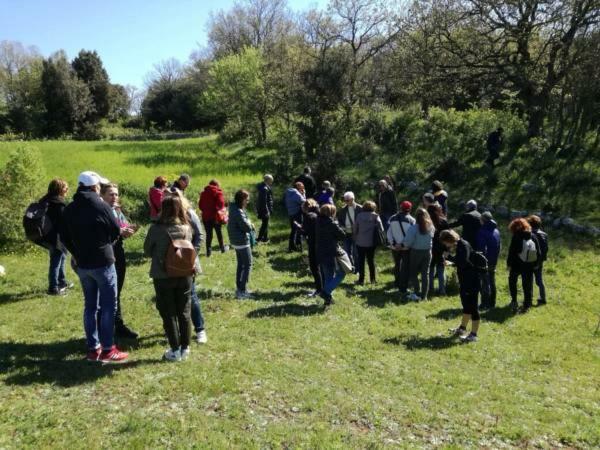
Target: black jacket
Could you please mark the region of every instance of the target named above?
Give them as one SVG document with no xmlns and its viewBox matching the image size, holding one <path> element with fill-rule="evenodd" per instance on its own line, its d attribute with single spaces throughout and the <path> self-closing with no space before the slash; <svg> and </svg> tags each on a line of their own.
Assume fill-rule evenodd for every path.
<svg viewBox="0 0 600 450">
<path fill-rule="evenodd" d="M 462 214 L 458 220 L 454 222 L 449 224 L 449 228 L 454 228 L 462 225 L 462 236 L 472 247 L 476 247 L 476 240 L 477 234 L 481 226 L 481 214 L 477 210 L 473 210 Z"/>
<path fill-rule="evenodd" d="M 535 229 L 537 230 L 532 230 L 532 234 L 536 237 L 539 245 L 539 249 L 542 262 L 547 260 L 548 248 L 548 235 L 543 231 L 539 229 Z"/>
<path fill-rule="evenodd" d="M 379 192 L 377 198 L 377 205 L 379 210 L 379 214 L 385 216 L 390 217 L 398 212 L 398 208 L 396 198 L 394 191 L 389 189 L 382 192 Z"/>
<path fill-rule="evenodd" d="M 525 231 L 514 234 L 512 237 L 507 257 L 507 266 L 513 270 L 532 269 L 537 266 L 542 262 L 542 256 L 540 250 L 540 245 L 536 236 L 536 235 L 528 231 Z M 534 241 L 536 248 L 537 258 L 536 262 L 530 263 L 523 262 L 519 256 L 523 248 L 523 241 L 530 239 Z"/>
<path fill-rule="evenodd" d="M 461 291 L 477 289 L 479 282 L 479 275 L 473 266 L 470 261 L 470 255 L 473 250 L 472 246 L 466 240 L 461 238 L 458 242 L 455 255 L 448 255 L 448 260 L 453 262 L 456 267 Z"/>
<path fill-rule="evenodd" d="M 300 182 L 304 184 L 305 190 L 306 198 L 314 198 L 316 191 L 316 183 L 314 179 L 311 175 L 306 174 L 302 174 L 296 178 L 294 182 Z"/>
<path fill-rule="evenodd" d="M 338 241 L 342 241 L 345 237 L 345 233 L 331 217 L 318 216 L 316 223 L 316 248 L 317 262 L 320 264 L 334 264 L 337 255 Z"/>
<path fill-rule="evenodd" d="M 346 204 L 345 206 L 338 210 L 337 215 L 338 224 L 343 228 L 345 227 L 347 215 L 348 213 L 348 207 Z M 356 219 L 356 218 L 361 211 L 362 213 L 362 205 L 361 205 L 357 203 L 355 205 L 355 210 L 354 219 L 352 225 Z"/>
<path fill-rule="evenodd" d="M 268 217 L 272 214 L 274 205 L 272 189 L 264 182 L 260 182 L 257 186 L 258 193 L 256 206 L 257 214 L 258 218 L 262 219 Z"/>
<path fill-rule="evenodd" d="M 306 213 L 308 214 L 303 214 L 302 233 L 306 237 L 309 246 L 315 247 L 316 243 L 316 229 L 318 214 L 313 212 Z"/>
<path fill-rule="evenodd" d="M 57 240 L 59 227 L 62 220 L 62 215 L 66 205 L 63 197 L 51 196 L 47 194 L 47 195 L 41 198 L 39 202 L 47 202 L 48 204 L 47 215 L 52 225 L 52 229 L 45 239 L 45 241 L 53 246 L 57 246 Z"/>
<path fill-rule="evenodd" d="M 113 245 L 120 235 L 120 228 L 111 208 L 108 204 L 102 201 L 98 194 L 92 191 L 80 191 L 75 194 L 72 202 L 65 208 L 59 228 L 59 233 L 64 244 L 75 259 L 77 266 L 83 269 L 93 269 L 108 266 L 115 262 Z"/>
<path fill-rule="evenodd" d="M 441 231 L 448 229 L 449 227 L 447 220 L 444 218 L 440 218 L 439 226 L 435 228 L 435 232 L 433 240 L 432 251 L 432 264 L 440 264 L 445 260 L 443 255 L 446 250 L 445 246 L 441 242 L 439 238 Z"/>
</svg>

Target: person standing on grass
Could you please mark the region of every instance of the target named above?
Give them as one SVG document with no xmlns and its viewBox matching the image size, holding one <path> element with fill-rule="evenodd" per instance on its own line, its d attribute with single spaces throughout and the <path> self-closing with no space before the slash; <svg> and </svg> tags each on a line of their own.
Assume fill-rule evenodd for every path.
<svg viewBox="0 0 600 450">
<path fill-rule="evenodd" d="M 334 204 L 333 198 L 335 194 L 335 190 L 332 187 L 330 181 L 323 181 L 322 185 L 322 189 L 320 193 L 315 197 L 320 207 L 325 204 Z"/>
<path fill-rule="evenodd" d="M 183 192 L 185 192 L 191 181 L 190 177 L 187 173 L 182 173 L 177 180 L 173 182 L 172 187 L 177 189 Z"/>
<path fill-rule="evenodd" d="M 212 249 L 213 229 L 216 234 L 221 252 L 225 253 L 227 249 L 223 242 L 222 229 L 222 222 L 220 216 L 225 208 L 225 204 L 224 195 L 219 183 L 216 179 L 212 179 L 200 195 L 198 205 L 199 208 L 202 213 L 202 220 L 206 233 L 206 256 L 211 257 Z"/>
<path fill-rule="evenodd" d="M 443 188 L 442 182 L 436 180 L 432 182 L 431 189 L 435 201 L 439 203 L 442 209 L 444 216 L 448 216 L 447 202 L 448 198 L 448 194 Z"/>
<path fill-rule="evenodd" d="M 412 209 L 412 203 L 408 201 L 403 201 L 400 205 L 400 212 L 394 215 L 390 218 L 389 227 L 387 231 L 387 238 L 392 250 L 392 254 L 394 259 L 394 271 L 395 285 L 399 290 L 401 295 L 405 295 L 408 289 L 409 273 L 409 260 L 410 250 L 404 243 L 409 228 L 415 224 L 415 220 L 410 213 Z"/>
<path fill-rule="evenodd" d="M 322 288 L 322 275 L 318 264 L 316 252 L 316 229 L 319 212 L 319 206 L 315 199 L 307 199 L 302 206 L 303 218 L 303 225 L 297 224 L 301 228 L 302 234 L 306 237 L 308 250 L 309 267 L 315 283 L 315 290 L 309 294 L 309 297 L 314 297 L 321 294 Z"/>
<path fill-rule="evenodd" d="M 169 276 L 166 265 L 168 251 L 173 242 L 179 240 L 192 241 L 192 228 L 189 224 L 186 212 L 179 196 L 170 193 L 163 199 L 161 214 L 158 221 L 149 228 L 144 244 L 144 255 L 151 258 L 150 276 L 153 280 L 156 297 L 156 307 L 160 314 L 169 345 L 163 356 L 164 360 L 173 362 L 187 359 L 190 353 L 191 317 L 191 306 L 192 274 L 174 277 Z"/>
<path fill-rule="evenodd" d="M 153 186 L 149 190 L 148 196 L 148 200 L 150 207 L 150 217 L 153 222 L 157 221 L 160 214 L 162 200 L 168 184 L 166 177 L 160 176 L 155 178 Z"/>
<path fill-rule="evenodd" d="M 508 281 L 511 300 L 510 306 L 515 313 L 518 309 L 517 294 L 517 282 L 519 277 L 521 277 L 524 296 L 524 302 L 520 311 L 526 313 L 532 305 L 533 285 L 533 280 L 534 272 L 538 267 L 541 262 L 541 257 L 540 246 L 535 235 L 533 235 L 531 227 L 525 218 L 517 218 L 510 223 L 509 229 L 512 234 L 510 246 L 508 251 L 507 264 L 509 271 L 509 276 Z"/>
<path fill-rule="evenodd" d="M 465 211 L 459 218 L 459 219 L 449 224 L 450 228 L 462 227 L 462 237 L 470 244 L 472 248 L 476 248 L 476 237 L 481 225 L 481 216 L 477 209 L 477 202 L 472 199 L 465 204 Z"/>
<path fill-rule="evenodd" d="M 436 294 L 443 296 L 446 295 L 445 280 L 445 260 L 444 256 L 445 248 L 439 238 L 441 231 L 449 228 L 448 223 L 442 209 L 442 207 L 437 201 L 428 207 L 427 210 L 430 216 L 435 229 L 435 233 L 433 238 L 432 251 L 432 258 L 430 266 L 429 279 L 429 291 L 433 293 L 434 287 L 434 280 L 437 276 L 438 282 L 438 289 Z"/>
<path fill-rule="evenodd" d="M 362 210 L 356 217 L 353 227 L 353 235 L 356 245 L 358 253 L 357 266 L 359 277 L 357 281 L 357 285 L 363 285 L 365 276 L 365 258 L 368 264 L 371 284 L 376 283 L 376 272 L 374 256 L 375 256 L 376 244 L 374 237 L 378 230 L 383 234 L 383 225 L 379 216 L 375 211 L 376 207 L 375 203 L 371 201 L 367 201 L 362 205 Z"/>
<path fill-rule="evenodd" d="M 548 236 L 545 232 L 541 230 L 542 220 L 538 215 L 530 215 L 527 219 L 528 223 L 531 225 L 532 233 L 537 239 L 540 250 L 540 261 L 534 270 L 534 279 L 539 291 L 539 297 L 537 301 L 537 306 L 542 306 L 546 304 L 546 291 L 543 279 L 543 267 L 544 263 L 547 259 L 548 249 Z"/>
<path fill-rule="evenodd" d="M 317 185 L 314 178 L 312 174 L 311 168 L 307 166 L 304 169 L 302 174 L 297 177 L 294 181 L 294 183 L 302 183 L 305 189 L 305 194 L 306 198 L 314 198 L 316 193 Z"/>
<path fill-rule="evenodd" d="M 235 249 L 237 262 L 236 277 L 236 299 L 248 299 L 252 298 L 252 294 L 247 290 L 247 286 L 251 272 L 252 262 L 252 254 L 250 242 L 250 233 L 255 229 L 248 217 L 246 210 L 250 197 L 248 192 L 244 190 L 238 190 L 234 197 L 234 201 L 231 205 L 229 211 L 229 220 L 227 228 L 231 245 Z"/>
<path fill-rule="evenodd" d="M 263 182 L 259 183 L 257 187 L 258 192 L 256 208 L 258 218 L 262 221 L 260 229 L 258 234 L 257 241 L 266 243 L 269 242 L 268 231 L 270 218 L 273 212 L 274 206 L 272 189 L 272 185 L 274 180 L 272 175 L 266 173 L 263 178 Z"/>
<path fill-rule="evenodd" d="M 451 330 L 452 335 L 458 337 L 465 343 L 473 342 L 477 341 L 477 336 L 480 323 L 480 317 L 478 307 L 478 296 L 480 284 L 479 279 L 479 275 L 470 260 L 470 256 L 473 251 L 473 249 L 467 240 L 462 239 L 454 230 L 445 230 L 440 233 L 440 240 L 451 253 L 447 259 L 453 263 L 456 267 L 459 282 L 460 296 L 463 312 L 461 323 L 457 328 Z M 472 322 L 470 334 L 466 333 L 467 327 L 470 321 Z"/>
<path fill-rule="evenodd" d="M 300 230 L 296 224 L 302 224 L 302 204 L 306 201 L 305 192 L 305 186 L 300 182 L 296 182 L 293 187 L 287 188 L 285 195 L 285 205 L 287 210 L 290 226 L 290 232 L 288 246 L 288 252 L 302 251 L 301 236 Z"/>
<path fill-rule="evenodd" d="M 46 195 L 40 199 L 39 203 L 48 203 L 46 215 L 51 224 L 51 229 L 48 235 L 44 239 L 48 247 L 50 255 L 48 277 L 48 295 L 56 296 L 65 294 L 68 289 L 73 287 L 73 283 L 66 281 L 66 267 L 67 252 L 59 237 L 59 229 L 62 219 L 62 215 L 66 205 L 65 198 L 69 189 L 68 184 L 62 179 L 57 178 L 52 180 L 49 184 Z"/>
<path fill-rule="evenodd" d="M 172 195 L 177 195 L 180 199 L 183 207 L 186 212 L 189 223 L 192 229 L 192 243 L 197 255 L 197 272 L 193 275 L 191 289 L 191 316 L 192 322 L 196 336 L 196 343 L 203 344 L 207 343 L 207 335 L 205 329 L 205 321 L 202 313 L 200 301 L 196 287 L 196 274 L 201 273 L 201 269 L 199 257 L 202 242 L 204 235 L 200 219 L 189 201 L 184 195 L 182 191 L 175 189 Z"/>
<path fill-rule="evenodd" d="M 414 291 L 408 299 L 414 301 L 426 300 L 428 295 L 429 283 L 429 268 L 431 263 L 433 239 L 435 232 L 435 228 L 427 211 L 420 207 L 417 211 L 415 218 L 416 223 L 409 228 L 404 243 L 404 245 L 410 249 L 409 264 L 409 278 Z M 421 279 L 419 284 L 419 275 L 420 273 Z"/>
<path fill-rule="evenodd" d="M 336 214 L 336 209 L 334 205 L 327 204 L 320 207 L 316 228 L 316 247 L 317 259 L 323 278 L 323 288 L 320 295 L 324 300 L 326 308 L 330 306 L 334 303 L 332 293 L 343 280 L 345 276 L 345 272 L 336 262 L 336 258 L 338 254 L 339 242 L 342 242 L 345 237 L 345 233 L 335 220 Z"/>
<path fill-rule="evenodd" d="M 394 191 L 385 179 L 381 179 L 377 184 L 378 191 L 376 204 L 379 212 L 384 229 L 386 233 L 389 226 L 389 221 L 392 216 L 398 212 L 396 197 Z"/>
<path fill-rule="evenodd" d="M 356 266 L 356 263 L 358 254 L 355 241 L 354 242 L 353 229 L 357 216 L 362 210 L 362 205 L 355 202 L 355 197 L 353 192 L 349 191 L 344 194 L 343 198 L 345 205 L 337 212 L 337 219 L 339 224 L 344 230 L 346 234 L 343 244 L 344 249 L 348 255 L 353 266 Z"/>
<path fill-rule="evenodd" d="M 487 272 L 480 274 L 481 280 L 481 302 L 480 309 L 485 310 L 490 309 L 495 307 L 497 294 L 495 277 L 496 273 L 496 268 L 501 248 L 501 237 L 496 224 L 490 212 L 484 212 L 481 217 L 482 226 L 477 234 L 475 250 L 483 253 L 488 262 L 488 268 Z"/>
<path fill-rule="evenodd" d="M 124 284 L 126 273 L 126 259 L 123 241 L 131 236 L 136 232 L 138 227 L 129 223 L 122 211 L 119 201 L 120 200 L 118 187 L 115 183 L 102 184 L 100 193 L 102 198 L 111 208 L 121 230 L 121 234 L 113 246 L 115 261 L 115 268 L 117 275 L 117 306 L 115 314 L 115 336 L 121 338 L 136 339 L 138 334 L 125 325 L 122 315 L 121 300 L 121 295 Z"/>
<path fill-rule="evenodd" d="M 78 176 L 78 188 L 72 202 L 65 208 L 59 227 L 59 234 L 63 243 L 72 255 L 72 262 L 76 272 L 80 279 L 84 297 L 84 326 L 88 350 L 86 359 L 90 361 L 100 361 L 106 363 L 122 363 L 129 357 L 128 353 L 120 351 L 114 344 L 115 313 L 117 306 L 117 277 L 113 245 L 121 234 L 121 229 L 110 206 L 100 198 L 100 184 L 109 184 L 108 180 L 101 177 L 96 172 L 86 171 Z"/>
</svg>

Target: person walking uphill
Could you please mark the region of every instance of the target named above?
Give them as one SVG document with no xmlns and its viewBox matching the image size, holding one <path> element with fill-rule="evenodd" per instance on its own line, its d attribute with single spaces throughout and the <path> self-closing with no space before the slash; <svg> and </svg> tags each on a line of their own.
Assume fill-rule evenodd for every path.
<svg viewBox="0 0 600 450">
<path fill-rule="evenodd" d="M 365 272 L 365 259 L 367 260 L 370 278 L 370 283 L 376 283 L 376 271 L 374 258 L 376 248 L 375 233 L 383 233 L 383 226 L 380 217 L 375 211 L 376 207 L 375 202 L 368 201 L 363 204 L 362 211 L 357 215 L 353 228 L 353 234 L 358 252 L 357 270 L 359 275 L 357 282 L 358 286 L 364 284 Z"/>
<path fill-rule="evenodd" d="M 253 232 L 254 228 L 247 215 L 246 210 L 250 197 L 248 192 L 244 190 L 238 190 L 234 197 L 234 202 L 230 205 L 229 212 L 229 221 L 227 226 L 230 242 L 236 252 L 237 265 L 236 276 L 236 299 L 247 299 L 252 298 L 251 294 L 247 289 L 247 285 L 250 276 L 252 263 L 252 254 L 250 242 L 250 233 Z"/>
<path fill-rule="evenodd" d="M 462 237 L 470 244 L 472 248 L 476 248 L 476 241 L 477 233 L 481 225 L 481 216 L 477 209 L 477 202 L 474 200 L 469 200 L 465 206 L 465 211 L 459 218 L 459 219 L 449 224 L 450 228 L 462 227 Z"/>
<path fill-rule="evenodd" d="M 272 214 L 274 206 L 272 189 L 272 185 L 274 180 L 272 175 L 266 173 L 263 178 L 263 182 L 259 183 L 257 187 L 258 194 L 256 203 L 257 217 L 262 221 L 260 229 L 258 234 L 257 241 L 267 243 L 269 240 L 268 235 L 269 221 Z"/>
<path fill-rule="evenodd" d="M 343 280 L 345 276 L 345 272 L 336 262 L 336 258 L 338 254 L 339 243 L 345 238 L 345 233 L 334 220 L 336 216 L 336 209 L 334 205 L 327 204 L 322 206 L 319 210 L 320 214 L 317 220 L 316 230 L 317 242 L 316 240 L 317 258 L 323 277 L 323 288 L 320 295 L 324 300 L 326 308 L 333 304 L 333 300 L 332 293 Z"/>
<path fill-rule="evenodd" d="M 290 232 L 288 248 L 288 252 L 300 251 L 302 250 L 300 229 L 298 228 L 296 224 L 302 224 L 302 206 L 306 199 L 305 194 L 305 188 L 303 184 L 299 182 L 295 182 L 294 187 L 287 188 L 285 195 L 285 202 L 290 224 Z"/>
<path fill-rule="evenodd" d="M 212 249 L 213 229 L 216 233 L 220 249 L 222 253 L 226 252 L 226 248 L 223 241 L 222 230 L 222 226 L 224 222 L 223 215 L 225 211 L 225 202 L 223 193 L 217 180 L 213 179 L 209 183 L 204 189 L 199 198 L 198 206 L 202 213 L 202 220 L 206 233 L 206 256 L 211 257 Z"/>
<path fill-rule="evenodd" d="M 393 190 L 386 180 L 383 179 L 378 182 L 377 186 L 378 190 L 376 203 L 378 208 L 383 226 L 386 233 L 389 226 L 389 221 L 392 216 L 398 212 L 396 197 Z"/>
<path fill-rule="evenodd" d="M 166 361 L 178 361 L 187 359 L 190 352 L 189 348 L 191 337 L 191 301 L 192 277 L 198 269 L 196 254 L 192 245 L 192 229 L 188 222 L 188 217 L 180 199 L 177 195 L 169 194 L 163 199 L 161 215 L 157 223 L 151 225 L 144 243 L 144 255 L 151 258 L 150 276 L 153 280 L 156 297 L 156 307 L 160 314 L 169 345 L 163 356 Z"/>
<path fill-rule="evenodd" d="M 113 245 L 120 235 L 121 231 L 111 207 L 99 197 L 100 184 L 107 184 L 109 181 L 90 171 L 85 171 L 78 176 L 78 189 L 71 203 L 65 208 L 59 230 L 62 241 L 73 257 L 73 264 L 81 282 L 84 298 L 84 326 L 88 351 L 86 358 L 90 361 L 99 361 L 107 363 L 119 363 L 128 359 L 128 354 L 119 350 L 114 344 L 115 313 L 117 305 L 117 277 Z"/>
</svg>

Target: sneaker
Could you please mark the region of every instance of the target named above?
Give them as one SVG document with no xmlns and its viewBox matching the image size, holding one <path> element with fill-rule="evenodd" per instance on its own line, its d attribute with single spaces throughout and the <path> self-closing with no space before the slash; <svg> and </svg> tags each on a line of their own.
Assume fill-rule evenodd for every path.
<svg viewBox="0 0 600 450">
<path fill-rule="evenodd" d="M 188 348 L 182 349 L 180 352 L 180 360 L 185 361 L 183 360 L 187 360 L 190 354 L 190 351 L 189 346 Z"/>
<path fill-rule="evenodd" d="M 163 356 L 163 360 L 171 362 L 176 362 L 181 360 L 181 354 L 179 350 L 175 350 L 170 349 L 166 350 Z"/>
<path fill-rule="evenodd" d="M 469 335 L 459 337 L 461 338 L 461 342 L 465 343 L 476 342 L 477 340 L 477 335 L 472 333 L 467 334 Z"/>
<path fill-rule="evenodd" d="M 64 288 L 66 290 L 72 289 L 74 287 L 74 283 L 70 282 L 67 282 L 64 284 L 59 285 L 59 288 Z"/>
<path fill-rule="evenodd" d="M 57 288 L 48 289 L 47 294 L 51 296 L 61 296 L 66 295 L 66 288 L 62 287 L 55 287 Z"/>
<path fill-rule="evenodd" d="M 127 352 L 121 352 L 114 344 L 111 349 L 107 351 L 102 351 L 98 360 L 103 363 L 122 363 L 126 361 L 129 356 Z"/>
<path fill-rule="evenodd" d="M 92 362 L 98 362 L 100 358 L 101 352 L 101 348 L 96 348 L 98 349 L 88 351 L 86 355 L 86 360 Z"/>
<path fill-rule="evenodd" d="M 135 332 L 125 325 L 120 325 L 115 327 L 115 334 L 117 337 L 129 339 L 137 339 L 139 335 Z"/>
<path fill-rule="evenodd" d="M 537 302 L 536 306 L 543 306 L 547 304 L 546 300 L 538 299 Z"/>
<path fill-rule="evenodd" d="M 205 331 L 206 330 L 201 330 L 197 332 L 196 337 L 196 342 L 199 344 L 206 344 L 207 342 L 207 335 Z"/>
<path fill-rule="evenodd" d="M 320 295 L 320 291 L 315 290 L 307 293 L 307 297 L 312 298 L 313 298 Z"/>
<path fill-rule="evenodd" d="M 229 250 L 229 246 L 227 245 L 223 245 L 225 246 L 221 249 L 221 253 L 225 253 Z"/>
<path fill-rule="evenodd" d="M 455 328 L 453 328 L 449 329 L 451 336 L 456 337 L 462 338 L 465 334 L 466 333 L 466 329 L 459 327 Z"/>
<path fill-rule="evenodd" d="M 409 300 L 411 301 L 415 301 L 417 302 L 421 300 L 421 297 L 415 293 L 411 293 L 408 297 Z"/>
</svg>

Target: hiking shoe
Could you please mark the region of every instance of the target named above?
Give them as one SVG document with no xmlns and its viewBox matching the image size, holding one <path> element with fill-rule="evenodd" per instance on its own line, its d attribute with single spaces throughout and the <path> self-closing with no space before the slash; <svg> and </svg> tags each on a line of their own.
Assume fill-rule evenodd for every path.
<svg viewBox="0 0 600 450">
<path fill-rule="evenodd" d="M 538 299 L 537 302 L 536 306 L 543 306 L 547 304 L 546 300 Z"/>
<path fill-rule="evenodd" d="M 67 282 L 64 284 L 59 285 L 59 288 L 64 288 L 66 290 L 72 289 L 74 287 L 74 283 L 70 282 Z"/>
<path fill-rule="evenodd" d="M 189 346 L 188 348 L 182 349 L 181 348 L 180 355 L 180 360 L 185 361 L 183 360 L 187 360 L 190 354 L 190 351 Z"/>
<path fill-rule="evenodd" d="M 477 335 L 470 332 L 468 335 L 460 337 L 462 343 L 466 343 L 475 342 L 477 341 Z"/>
<path fill-rule="evenodd" d="M 47 294 L 51 296 L 61 296 L 66 295 L 66 288 L 64 287 L 55 287 L 57 288 L 48 289 Z"/>
<path fill-rule="evenodd" d="M 458 327 L 457 328 L 453 328 L 449 329 L 451 336 L 455 337 L 459 337 L 461 338 L 465 335 L 466 331 L 466 329 Z"/>
<path fill-rule="evenodd" d="M 196 337 L 196 342 L 199 344 L 206 344 L 207 342 L 207 335 L 205 331 L 206 330 L 201 330 L 197 332 Z"/>
<path fill-rule="evenodd" d="M 307 293 L 307 297 L 312 298 L 313 298 L 320 295 L 320 291 L 315 290 Z"/>
<path fill-rule="evenodd" d="M 99 360 L 100 362 L 105 363 L 116 364 L 125 362 L 129 356 L 127 352 L 121 352 L 114 344 L 109 351 L 105 351 L 103 350 L 100 355 Z"/>
<path fill-rule="evenodd" d="M 179 350 L 175 350 L 170 349 L 166 350 L 163 356 L 163 360 L 171 362 L 176 362 L 181 360 L 181 354 Z"/>
<path fill-rule="evenodd" d="M 222 249 L 221 247 L 221 253 L 225 253 L 229 250 L 229 246 L 228 245 L 224 245 Z"/>
<path fill-rule="evenodd" d="M 115 334 L 117 337 L 129 339 L 137 339 L 139 335 L 135 332 L 125 325 L 119 325 L 121 326 L 116 326 L 115 330 Z"/>
<path fill-rule="evenodd" d="M 513 313 L 515 313 L 517 312 L 519 307 L 517 302 L 513 302 L 511 301 L 510 305 L 509 305 Z"/>
<path fill-rule="evenodd" d="M 98 348 L 94 350 L 89 350 L 86 355 L 86 360 L 92 362 L 98 362 L 101 354 L 101 348 Z"/>
</svg>

